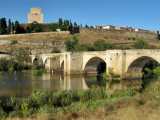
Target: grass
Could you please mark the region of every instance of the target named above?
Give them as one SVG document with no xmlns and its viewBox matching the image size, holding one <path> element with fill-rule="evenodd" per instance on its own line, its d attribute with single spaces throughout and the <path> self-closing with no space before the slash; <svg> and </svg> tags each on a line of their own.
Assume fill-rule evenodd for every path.
<svg viewBox="0 0 160 120">
<path fill-rule="evenodd" d="M 45 69 L 42 69 L 38 70 L 32 70 L 32 75 L 36 76 L 40 76 L 47 72 L 47 70 Z"/>
<path fill-rule="evenodd" d="M 0 75 L 3 75 L 5 73 L 2 71 L 0 71 Z"/>
<path fill-rule="evenodd" d="M 4 81 L 0 81 L 0 85 L 4 86 L 6 83 Z"/>
<path fill-rule="evenodd" d="M 131 88 L 124 91 L 117 91 L 111 95 L 107 93 L 105 88 L 101 88 L 97 87 L 98 88 L 92 88 L 88 90 L 82 91 L 84 90 L 68 91 L 57 91 L 57 92 L 46 90 L 36 90 L 31 93 L 31 95 L 26 98 L 0 98 L 0 116 L 3 116 L 4 118 L 9 117 L 21 117 L 19 118 L 29 117 L 35 114 L 46 113 L 58 114 L 63 113 L 68 113 L 71 111 L 80 111 L 93 110 L 97 108 L 97 107 L 101 105 L 106 104 L 110 101 L 124 97 L 131 96 L 132 96 L 138 93 L 138 88 Z"/>
<path fill-rule="evenodd" d="M 132 97 L 127 97 L 111 99 L 108 99 L 96 101 L 90 101 L 83 103 L 80 102 L 69 105 L 71 106 L 59 107 L 43 106 L 35 113 L 29 116 L 27 120 L 37 120 L 42 119 L 47 120 L 51 119 L 66 120 L 76 119 L 81 120 L 86 120 L 90 119 L 95 120 L 103 120 L 101 119 L 115 120 L 157 120 L 159 119 L 160 109 L 159 101 L 154 95 L 150 94 L 142 94 L 141 96 L 137 95 Z M 8 120 L 13 119 L 19 120 L 21 118 L 19 117 L 8 117 Z"/>
</svg>

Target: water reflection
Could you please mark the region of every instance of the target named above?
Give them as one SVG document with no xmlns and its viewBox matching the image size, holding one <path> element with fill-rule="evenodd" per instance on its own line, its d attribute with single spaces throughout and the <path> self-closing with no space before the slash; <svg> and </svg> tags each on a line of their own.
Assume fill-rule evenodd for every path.
<svg viewBox="0 0 160 120">
<path fill-rule="evenodd" d="M 126 89 L 130 87 L 136 86 L 137 87 L 142 87 L 143 83 L 143 80 L 141 79 L 137 79 L 139 80 L 129 80 L 115 81 L 109 81 L 106 83 L 106 87 L 107 91 L 111 93 L 115 91 L 116 90 L 121 90 Z"/>
<path fill-rule="evenodd" d="M 13 74 L 7 73 L 3 75 L 0 75 L 0 81 L 4 81 L 5 83 L 5 85 L 0 85 L 0 96 L 20 96 L 18 97 L 24 96 L 28 96 L 33 90 L 37 89 L 41 89 L 60 90 L 85 90 L 91 87 L 92 86 L 101 86 L 106 87 L 107 90 L 111 92 L 118 89 L 125 89 L 131 86 L 141 86 L 143 82 L 141 81 L 143 80 L 136 80 L 116 81 L 108 81 L 99 79 L 96 75 L 83 76 L 81 75 L 72 75 L 64 76 L 61 74 L 45 74 L 41 76 L 34 76 L 30 73 L 32 72 L 25 72 L 19 73 Z"/>
</svg>

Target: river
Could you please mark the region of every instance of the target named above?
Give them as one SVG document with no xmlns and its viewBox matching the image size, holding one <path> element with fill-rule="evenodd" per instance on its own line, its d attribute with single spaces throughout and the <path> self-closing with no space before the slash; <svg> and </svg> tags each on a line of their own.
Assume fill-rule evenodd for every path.
<svg viewBox="0 0 160 120">
<path fill-rule="evenodd" d="M 44 74 L 41 76 L 33 76 L 30 71 L 26 71 L 28 72 L 7 73 L 0 75 L 0 96 L 11 97 L 24 97 L 30 95 L 31 92 L 36 89 L 46 89 L 58 91 L 59 90 L 85 90 L 90 88 L 94 86 L 99 86 L 104 87 L 110 92 L 112 92 L 118 89 L 121 90 L 121 89 L 125 89 L 132 86 L 139 86 L 143 88 L 141 89 L 145 89 L 147 87 L 148 87 L 154 83 L 160 78 L 156 77 L 149 78 L 144 80 L 138 79 L 140 80 L 129 80 L 113 81 L 109 81 L 103 80 L 99 78 L 95 75 L 89 75 L 85 76 L 79 75 L 69 75 L 65 76 L 61 74 Z"/>
</svg>

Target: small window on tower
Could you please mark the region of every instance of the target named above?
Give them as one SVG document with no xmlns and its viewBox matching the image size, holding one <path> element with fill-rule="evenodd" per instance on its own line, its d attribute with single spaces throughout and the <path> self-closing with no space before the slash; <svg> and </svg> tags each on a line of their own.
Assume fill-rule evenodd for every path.
<svg viewBox="0 0 160 120">
<path fill-rule="evenodd" d="M 37 14 L 38 13 L 34 14 L 37 15 Z"/>
</svg>

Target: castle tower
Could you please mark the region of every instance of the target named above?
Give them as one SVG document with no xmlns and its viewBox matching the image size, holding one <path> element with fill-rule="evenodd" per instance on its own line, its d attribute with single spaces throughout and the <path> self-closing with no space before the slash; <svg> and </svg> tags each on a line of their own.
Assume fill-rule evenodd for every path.
<svg viewBox="0 0 160 120">
<path fill-rule="evenodd" d="M 31 23 L 35 21 L 39 23 L 43 23 L 43 14 L 41 12 L 41 8 L 31 8 L 31 13 L 28 14 L 28 23 Z"/>
</svg>

